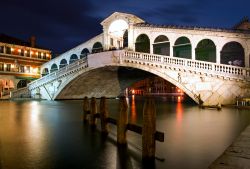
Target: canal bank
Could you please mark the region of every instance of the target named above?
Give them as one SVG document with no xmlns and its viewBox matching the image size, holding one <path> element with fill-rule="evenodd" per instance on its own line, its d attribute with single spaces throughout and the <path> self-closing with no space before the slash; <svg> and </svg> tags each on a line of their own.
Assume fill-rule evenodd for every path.
<svg viewBox="0 0 250 169">
<path fill-rule="evenodd" d="M 226 149 L 224 153 L 209 166 L 209 169 L 249 169 L 250 167 L 250 125 L 249 125 L 232 144 Z"/>
</svg>

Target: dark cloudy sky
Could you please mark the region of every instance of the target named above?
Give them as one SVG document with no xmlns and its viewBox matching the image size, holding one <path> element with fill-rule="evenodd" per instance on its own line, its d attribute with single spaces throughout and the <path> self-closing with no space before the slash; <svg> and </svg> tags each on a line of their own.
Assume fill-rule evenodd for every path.
<svg viewBox="0 0 250 169">
<path fill-rule="evenodd" d="M 229 28 L 241 20 L 245 16 L 250 17 L 250 0 L 66 0 L 43 0 L 39 1 L 33 0 L 5 0 L 0 2 L 0 33 L 4 33 L 25 40 L 29 38 L 32 34 L 37 37 L 37 43 L 41 46 L 50 49 L 55 53 L 61 53 L 66 51 L 102 32 L 100 22 L 115 11 L 126 12 L 134 14 L 150 23 L 159 24 L 166 24 L 198 26 L 213 27 L 222 27 Z"/>
</svg>

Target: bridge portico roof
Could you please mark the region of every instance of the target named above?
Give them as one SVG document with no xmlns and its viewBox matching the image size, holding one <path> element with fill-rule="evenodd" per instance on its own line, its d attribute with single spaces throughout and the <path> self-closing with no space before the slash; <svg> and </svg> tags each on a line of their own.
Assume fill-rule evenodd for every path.
<svg viewBox="0 0 250 169">
<path fill-rule="evenodd" d="M 132 14 L 125 13 L 119 12 L 115 12 L 113 13 L 101 22 L 102 27 L 103 26 L 107 26 L 112 22 L 115 20 L 120 19 L 122 19 L 130 23 L 136 24 L 137 23 L 142 23 L 146 22 L 142 19 Z"/>
</svg>

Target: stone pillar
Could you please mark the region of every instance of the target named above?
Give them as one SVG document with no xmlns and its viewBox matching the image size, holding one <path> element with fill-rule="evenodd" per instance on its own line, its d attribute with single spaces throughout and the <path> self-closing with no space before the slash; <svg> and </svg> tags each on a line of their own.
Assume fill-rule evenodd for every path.
<svg viewBox="0 0 250 169">
<path fill-rule="evenodd" d="M 96 98 L 94 97 L 92 97 L 91 100 L 90 113 L 90 117 L 89 122 L 92 127 L 95 127 L 96 125 L 96 120 L 95 115 L 97 112 Z"/>
<path fill-rule="evenodd" d="M 155 141 L 156 123 L 156 110 L 154 101 L 152 97 L 147 97 L 143 108 L 143 119 L 142 138 L 142 155 L 143 159 L 154 159 L 155 155 Z"/>
<path fill-rule="evenodd" d="M 126 97 L 122 96 L 120 99 L 120 110 L 118 119 L 117 124 L 117 143 L 121 145 L 126 145 L 127 143 L 126 137 L 126 133 L 128 121 L 128 107 L 126 99 Z"/>
<path fill-rule="evenodd" d="M 108 112 L 106 103 L 106 99 L 105 97 L 101 97 L 100 104 L 100 113 L 101 125 L 101 129 L 102 133 L 107 134 L 108 134 L 108 122 L 107 124 Z"/>
<path fill-rule="evenodd" d="M 195 60 L 195 50 L 196 46 L 193 44 L 191 44 L 191 59 L 194 60 Z"/>
<path fill-rule="evenodd" d="M 87 121 L 87 114 L 89 110 L 89 101 L 87 97 L 84 97 L 83 104 L 83 119 L 86 124 Z"/>
<path fill-rule="evenodd" d="M 135 48 L 134 43 L 135 45 L 134 38 L 135 40 L 134 35 L 134 30 L 133 23 L 128 23 L 128 49 L 134 51 L 135 51 Z"/>
</svg>

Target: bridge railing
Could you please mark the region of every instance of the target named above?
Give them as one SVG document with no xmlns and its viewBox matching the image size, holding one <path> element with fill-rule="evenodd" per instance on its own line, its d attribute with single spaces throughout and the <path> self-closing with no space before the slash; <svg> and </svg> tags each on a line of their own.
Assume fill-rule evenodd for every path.
<svg viewBox="0 0 250 169">
<path fill-rule="evenodd" d="M 87 62 L 86 58 L 82 58 L 84 59 L 80 59 L 62 68 L 60 68 L 60 69 L 45 76 L 41 77 L 41 78 L 34 81 L 28 84 L 29 87 L 34 86 L 32 87 L 38 86 L 42 84 L 44 84 L 59 77 L 68 73 L 71 71 L 75 71 L 74 70 L 79 68 L 80 67 L 87 67 Z"/>
<path fill-rule="evenodd" d="M 180 58 L 173 57 L 160 55 L 144 53 L 129 51 L 125 51 L 124 56 L 125 61 L 126 59 L 134 61 L 142 61 L 153 64 L 159 64 L 163 66 L 169 66 L 172 68 L 177 68 L 184 69 L 190 71 L 197 71 L 203 73 L 211 74 L 215 75 L 219 75 L 227 77 L 234 77 L 236 78 L 250 80 L 250 68 L 246 68 L 229 65 L 225 65 L 221 64 L 207 62 Z"/>
</svg>

